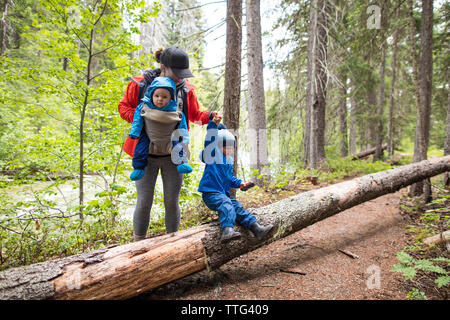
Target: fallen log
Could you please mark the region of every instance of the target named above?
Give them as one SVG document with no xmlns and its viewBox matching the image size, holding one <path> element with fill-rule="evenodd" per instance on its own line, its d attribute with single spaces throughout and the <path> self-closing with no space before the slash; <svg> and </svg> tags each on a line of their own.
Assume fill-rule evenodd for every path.
<svg viewBox="0 0 450 320">
<path fill-rule="evenodd" d="M 426 244 L 438 244 L 448 242 L 450 242 L 450 230 L 448 230 L 446 231 L 441 233 L 424 239 L 423 242 Z"/>
<path fill-rule="evenodd" d="M 21 267 L 8 269 L 0 272 L 0 299 L 125 299 L 204 269 L 210 270 L 218 267 L 232 259 L 276 240 L 287 236 L 317 222 L 361 203 L 398 190 L 414 183 L 450 170 L 450 155 L 415 163 L 368 175 L 319 189 L 312 190 L 257 209 L 250 209 L 262 224 L 274 223 L 274 230 L 265 241 L 259 242 L 247 231 L 237 226 L 242 235 L 241 239 L 225 244 L 220 243 L 220 227 L 217 221 L 175 233 L 114 247 L 110 247 L 82 254 Z"/>
<path fill-rule="evenodd" d="M 372 154 L 375 154 L 376 151 L 376 147 L 374 147 L 369 149 L 368 149 L 352 155 L 352 160 L 356 160 L 361 159 L 367 157 Z M 387 144 L 383 144 L 381 148 L 382 151 L 386 149 L 387 148 Z"/>
</svg>

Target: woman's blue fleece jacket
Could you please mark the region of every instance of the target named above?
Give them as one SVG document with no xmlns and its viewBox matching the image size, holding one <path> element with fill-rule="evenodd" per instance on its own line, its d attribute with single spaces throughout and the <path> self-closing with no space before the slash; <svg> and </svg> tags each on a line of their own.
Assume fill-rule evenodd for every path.
<svg viewBox="0 0 450 320">
<path fill-rule="evenodd" d="M 203 192 L 219 192 L 225 194 L 230 197 L 229 188 L 239 188 L 242 182 L 243 181 L 233 176 L 233 162 L 231 156 L 228 160 L 220 150 L 217 145 L 218 130 L 226 129 L 226 126 L 221 123 L 217 126 L 215 122 L 209 121 L 207 128 L 207 133 L 204 144 L 205 148 L 200 152 L 200 160 L 206 164 L 199 186 L 198 191 Z"/>
</svg>

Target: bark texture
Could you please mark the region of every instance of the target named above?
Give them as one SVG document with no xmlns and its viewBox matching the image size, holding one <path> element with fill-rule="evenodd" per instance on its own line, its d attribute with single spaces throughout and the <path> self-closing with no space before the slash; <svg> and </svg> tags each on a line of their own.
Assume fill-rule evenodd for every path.
<svg viewBox="0 0 450 320">
<path fill-rule="evenodd" d="M 310 3 L 309 37 L 308 44 L 308 72 L 306 119 L 307 124 L 306 127 L 307 133 L 305 137 L 305 148 L 307 151 L 305 152 L 307 164 L 310 168 L 317 168 L 321 161 L 325 160 L 325 116 L 326 104 L 327 82 L 327 63 L 328 19 L 327 21 L 328 2 L 321 0 L 315 0 Z"/>
<path fill-rule="evenodd" d="M 432 82 L 433 62 L 433 41 L 432 37 L 433 29 L 433 0 L 422 0 L 422 7 L 421 41 L 419 74 L 419 97 L 418 114 L 416 128 L 416 133 L 413 160 L 415 162 L 427 159 L 427 153 L 429 140 L 431 105 Z M 418 196 L 424 192 L 428 194 L 429 190 L 429 184 L 421 182 L 411 186 L 410 193 L 411 196 Z"/>
<path fill-rule="evenodd" d="M 227 26 L 226 35 L 226 62 L 225 75 L 224 98 L 224 123 L 227 127 L 234 135 L 236 139 L 236 146 L 234 156 L 234 163 L 233 172 L 236 176 L 238 165 L 238 147 L 239 143 L 238 134 L 240 110 L 241 76 L 241 60 L 242 38 L 242 0 L 229 0 L 227 3 L 227 15 L 226 22 Z M 230 192 L 235 197 L 235 191 L 233 188 Z"/>
<path fill-rule="evenodd" d="M 249 99 L 248 104 L 250 135 L 249 143 L 250 151 L 250 164 L 252 170 L 258 170 L 259 174 L 252 177 L 252 179 L 256 184 L 260 185 L 265 179 L 260 179 L 256 177 L 261 173 L 266 179 L 271 176 L 267 169 L 268 161 L 267 138 L 264 90 L 263 64 L 261 30 L 260 5 L 260 0 L 247 0 L 246 5 L 247 31 L 247 55 L 248 77 L 248 95 Z"/>
<path fill-rule="evenodd" d="M 106 248 L 88 253 L 7 270 L 0 272 L 0 299 L 125 299 L 206 268 L 211 269 L 217 268 L 232 259 L 266 244 L 287 236 L 317 222 L 361 203 L 398 190 L 414 183 L 450 170 L 450 156 L 432 159 L 365 176 L 359 178 L 303 193 L 257 209 L 250 209 L 262 224 L 273 223 L 275 227 L 270 236 L 262 242 L 258 242 L 251 233 L 238 225 L 237 229 L 242 233 L 242 238 L 226 244 L 220 244 L 220 227 L 217 221 L 179 232 L 119 246 Z"/>
<path fill-rule="evenodd" d="M 372 154 L 375 154 L 376 150 L 376 147 L 373 147 L 355 154 L 352 155 L 352 160 L 362 159 L 363 158 L 367 157 Z M 383 150 L 387 148 L 387 144 L 385 144 L 381 146 L 381 150 Z"/>
</svg>

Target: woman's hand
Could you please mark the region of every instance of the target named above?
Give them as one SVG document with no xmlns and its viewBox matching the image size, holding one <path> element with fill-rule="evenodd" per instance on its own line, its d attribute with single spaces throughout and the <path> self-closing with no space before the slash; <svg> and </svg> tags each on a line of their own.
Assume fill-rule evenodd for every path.
<svg viewBox="0 0 450 320">
<path fill-rule="evenodd" d="M 215 121 L 216 125 L 220 125 L 219 124 L 221 121 L 223 117 L 219 112 L 215 111 L 213 111 L 212 114 L 212 119 L 214 123 Z"/>
</svg>

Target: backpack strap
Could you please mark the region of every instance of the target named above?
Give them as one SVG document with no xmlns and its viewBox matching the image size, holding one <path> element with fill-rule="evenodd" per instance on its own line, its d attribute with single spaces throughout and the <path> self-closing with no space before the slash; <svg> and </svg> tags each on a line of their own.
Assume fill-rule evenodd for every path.
<svg viewBox="0 0 450 320">
<path fill-rule="evenodd" d="M 137 105 L 140 103 L 147 89 L 160 72 L 160 70 L 155 70 L 151 69 L 153 70 L 145 70 L 143 73 L 144 77 L 141 81 L 137 81 L 131 77 L 129 79 L 139 85 L 139 91 Z"/>
<path fill-rule="evenodd" d="M 186 122 L 188 122 L 188 106 L 187 97 L 188 93 L 190 90 L 188 86 L 186 85 L 184 81 L 183 81 L 181 85 L 177 86 L 177 110 L 182 112 L 185 116 Z"/>
</svg>

